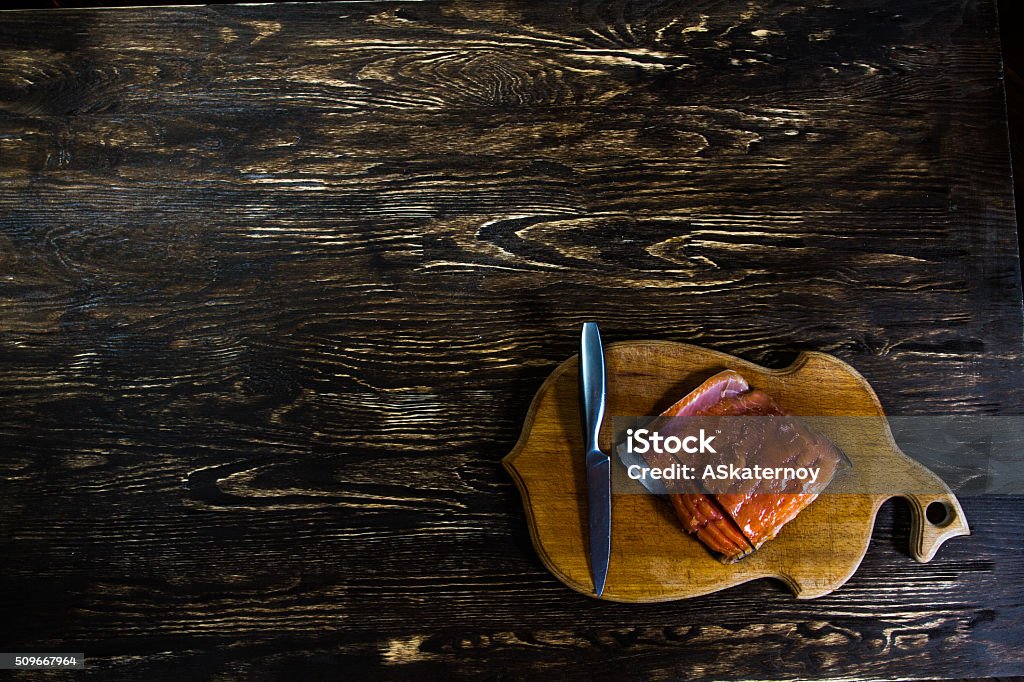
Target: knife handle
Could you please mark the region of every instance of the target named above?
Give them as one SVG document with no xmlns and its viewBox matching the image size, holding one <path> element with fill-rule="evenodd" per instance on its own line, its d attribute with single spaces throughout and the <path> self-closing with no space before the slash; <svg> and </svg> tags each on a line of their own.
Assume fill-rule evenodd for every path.
<svg viewBox="0 0 1024 682">
<path fill-rule="evenodd" d="M 597 323 L 589 322 L 583 324 L 579 359 L 581 416 L 583 424 L 586 453 L 598 450 L 598 438 L 605 411 L 606 389 L 605 368 L 602 343 Z"/>
</svg>

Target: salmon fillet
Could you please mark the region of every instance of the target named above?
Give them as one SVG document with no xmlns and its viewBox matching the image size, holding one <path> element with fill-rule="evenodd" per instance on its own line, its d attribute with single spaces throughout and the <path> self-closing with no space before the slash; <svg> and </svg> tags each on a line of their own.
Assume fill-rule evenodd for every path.
<svg viewBox="0 0 1024 682">
<path fill-rule="evenodd" d="M 792 520 L 817 497 L 832 479 L 843 456 L 834 444 L 796 419 L 745 420 L 739 427 L 724 426 L 718 440 L 720 457 L 711 456 L 705 463 L 715 465 L 732 461 L 738 466 L 758 464 L 765 467 L 819 468 L 817 480 L 789 478 L 760 478 L 750 481 L 720 481 L 704 482 L 706 488 L 756 549 L 775 537 L 784 525 Z M 699 412 L 700 416 L 746 416 L 791 417 L 766 393 L 756 389 L 744 393 L 727 397 Z M 736 453 L 742 453 L 742 461 L 735 460 Z"/>
<path fill-rule="evenodd" d="M 780 478 L 743 481 L 674 481 L 666 485 L 668 496 L 677 517 L 687 532 L 695 535 L 727 564 L 738 561 L 776 536 L 783 526 L 794 519 L 830 482 L 843 456 L 831 441 L 808 428 L 784 410 L 765 392 L 753 389 L 738 372 L 727 370 L 712 377 L 662 413 L 660 417 L 713 417 L 758 416 L 777 418 L 761 420 L 722 420 L 716 440 L 716 454 L 649 454 L 644 457 L 652 466 L 665 467 L 674 460 L 697 468 L 698 476 L 705 466 L 731 462 L 739 467 L 756 463 L 763 467 L 820 467 L 817 481 Z"/>
<path fill-rule="evenodd" d="M 711 498 L 701 493 L 682 491 L 692 487 L 685 482 L 676 480 L 665 483 L 669 500 L 680 522 L 689 533 L 697 536 L 704 545 L 730 563 L 737 561 L 753 551 L 753 547 L 733 521 L 724 514 L 720 506 Z M 695 416 L 724 399 L 733 397 L 749 390 L 749 385 L 740 374 L 727 369 L 706 381 L 696 389 L 661 413 L 660 417 L 676 417 Z M 669 454 L 649 454 L 645 458 L 652 466 L 663 467 L 670 463 L 673 456 Z M 663 458 L 671 458 L 665 462 L 657 461 Z"/>
<path fill-rule="evenodd" d="M 700 493 L 685 493 L 693 487 L 680 479 L 663 481 L 667 496 L 679 520 L 687 532 L 695 535 L 711 550 L 734 561 L 753 551 L 751 544 L 747 541 L 734 522 L 725 515 L 721 507 L 710 498 Z M 748 388 L 740 376 L 740 384 L 718 385 L 711 388 L 713 399 L 709 400 L 696 390 L 664 413 L 669 416 L 687 416 L 699 407 L 713 405 L 723 397 Z M 671 467 L 678 461 L 671 453 L 650 451 L 643 456 L 649 466 L 663 469 Z"/>
</svg>

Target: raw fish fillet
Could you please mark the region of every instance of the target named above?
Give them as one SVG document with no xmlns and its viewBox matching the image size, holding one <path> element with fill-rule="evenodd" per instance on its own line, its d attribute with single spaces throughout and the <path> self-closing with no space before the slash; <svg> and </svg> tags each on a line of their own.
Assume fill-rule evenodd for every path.
<svg viewBox="0 0 1024 682">
<path fill-rule="evenodd" d="M 724 399 L 734 397 L 749 390 L 750 386 L 740 374 L 732 370 L 725 370 L 711 377 L 694 390 L 661 413 L 660 417 L 692 416 L 702 412 Z"/>
<path fill-rule="evenodd" d="M 666 482 L 666 491 L 677 517 L 688 532 L 694 534 L 726 563 L 737 561 L 776 536 L 782 527 L 797 516 L 830 482 L 843 455 L 828 439 L 811 430 L 795 419 L 767 419 L 763 420 L 724 420 L 716 441 L 718 453 L 698 455 L 647 454 L 644 458 L 653 467 L 669 466 L 673 459 L 697 468 L 698 476 L 705 466 L 731 462 L 739 467 L 756 464 L 766 467 L 820 467 L 817 481 L 779 478 L 770 480 L 701 482 L 683 481 Z M 721 417 L 744 416 L 790 417 L 766 392 L 751 389 L 743 377 L 735 371 L 727 370 L 712 377 L 662 413 L 661 417 Z M 735 457 L 735 453 L 742 453 L 740 462 Z"/>
<path fill-rule="evenodd" d="M 723 513 L 721 507 L 711 498 L 701 493 L 683 493 L 687 483 L 677 480 L 666 482 L 668 497 L 679 520 L 688 532 L 697 536 L 709 549 L 718 554 L 727 562 L 737 561 L 753 551 L 753 546 L 748 542 L 734 522 Z M 732 370 L 726 370 L 710 378 L 693 391 L 664 411 L 660 417 L 678 417 L 693 416 L 727 398 L 733 397 L 748 390 L 749 386 L 742 376 Z M 664 467 L 672 462 L 672 454 L 649 454 L 644 457 L 651 466 Z"/>
<path fill-rule="evenodd" d="M 705 482 L 705 487 L 736 524 L 755 549 L 775 537 L 784 525 L 791 521 L 825 489 L 832 479 L 844 456 L 831 441 L 794 418 L 745 420 L 738 428 L 723 428 L 717 444 L 720 457 L 712 455 L 701 464 L 715 465 L 731 461 L 738 466 L 760 465 L 766 467 L 819 468 L 816 481 L 782 478 L 774 479 L 760 478 L 749 481 L 721 481 Z M 700 411 L 701 416 L 747 416 L 790 417 L 789 413 L 784 410 L 766 393 L 755 389 L 738 395 L 728 397 Z M 741 462 L 726 453 L 743 453 Z"/>
</svg>

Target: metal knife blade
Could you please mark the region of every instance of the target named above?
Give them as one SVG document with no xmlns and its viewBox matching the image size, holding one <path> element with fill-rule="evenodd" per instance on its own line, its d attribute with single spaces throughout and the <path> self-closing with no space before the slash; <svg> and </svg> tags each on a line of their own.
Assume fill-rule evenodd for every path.
<svg viewBox="0 0 1024 682">
<path fill-rule="evenodd" d="M 583 324 L 579 359 L 581 420 L 583 424 L 588 488 L 590 566 L 596 595 L 601 596 L 605 586 L 610 558 L 611 530 L 611 478 L 610 457 L 599 449 L 598 438 L 605 411 L 606 395 L 606 379 L 603 349 L 598 326 L 594 321 Z"/>
</svg>

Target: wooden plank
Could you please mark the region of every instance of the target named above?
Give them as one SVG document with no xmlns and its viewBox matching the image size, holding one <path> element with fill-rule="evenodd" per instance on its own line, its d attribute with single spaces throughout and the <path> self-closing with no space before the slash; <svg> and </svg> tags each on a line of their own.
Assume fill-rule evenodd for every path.
<svg viewBox="0 0 1024 682">
<path fill-rule="evenodd" d="M 963 499 L 974 536 L 945 546 L 932 564 L 907 567 L 908 510 L 883 506 L 866 560 L 849 584 L 819 601 L 797 603 L 779 583 L 755 583 L 683 604 L 633 606 L 593 603 L 549 577 L 532 550 L 513 484 L 499 467 L 544 376 L 575 350 L 577 324 L 599 318 L 607 342 L 644 338 L 686 341 L 782 368 L 802 349 L 831 352 L 864 373 L 890 414 L 1012 414 L 1021 411 L 1021 296 L 994 5 L 986 0 L 814 3 L 680 2 L 519 4 L 484 3 L 348 3 L 4 13 L 0 26 L 0 411 L 4 615 L 19 625 L 7 648 L 85 650 L 96 675 L 233 674 L 256 678 L 342 668 L 360 676 L 423 674 L 594 677 L 893 677 L 1018 674 L 1024 669 L 1020 499 Z"/>
</svg>

